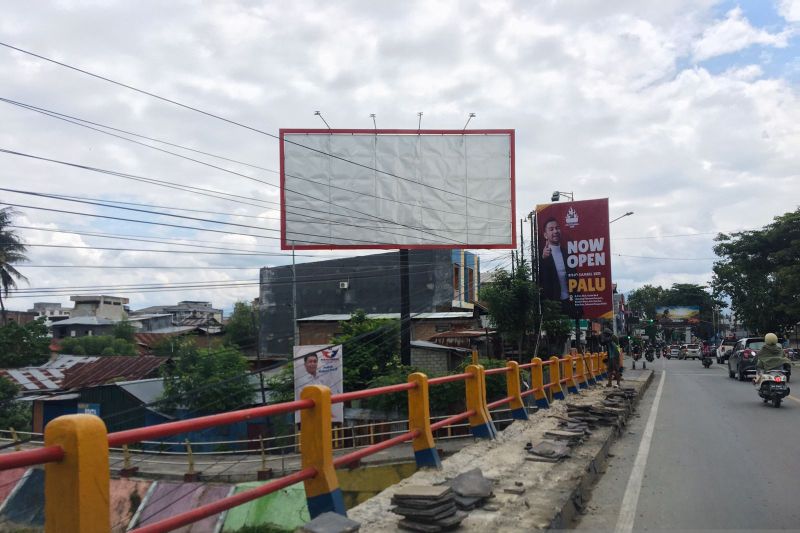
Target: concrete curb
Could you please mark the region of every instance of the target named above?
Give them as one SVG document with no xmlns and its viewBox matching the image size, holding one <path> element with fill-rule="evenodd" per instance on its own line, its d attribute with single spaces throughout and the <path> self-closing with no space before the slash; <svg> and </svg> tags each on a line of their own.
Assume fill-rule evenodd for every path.
<svg viewBox="0 0 800 533">
<path fill-rule="evenodd" d="M 546 529 L 559 530 L 570 529 L 576 518 L 580 515 L 588 501 L 595 484 L 602 475 L 608 460 L 608 455 L 612 444 L 622 436 L 619 431 L 612 431 L 602 444 L 600 448 L 591 458 L 584 470 L 583 474 L 572 482 L 573 487 L 565 487 L 565 496 L 560 504 L 556 506 L 554 515 Z M 649 369 L 649 374 L 638 389 L 634 407 L 638 406 L 641 399 L 648 389 L 653 380 L 654 372 Z"/>
</svg>

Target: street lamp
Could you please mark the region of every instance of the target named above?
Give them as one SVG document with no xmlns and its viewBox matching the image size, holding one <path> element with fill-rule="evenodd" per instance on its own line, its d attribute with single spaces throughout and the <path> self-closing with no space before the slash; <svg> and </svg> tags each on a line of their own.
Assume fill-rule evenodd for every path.
<svg viewBox="0 0 800 533">
<path fill-rule="evenodd" d="M 634 214 L 634 212 L 630 211 L 610 221 L 609 224 L 614 222 L 620 219 Z"/>
<path fill-rule="evenodd" d="M 561 196 L 562 197 L 568 198 L 572 201 L 574 201 L 574 194 L 571 192 L 554 191 L 552 194 L 551 201 L 556 202 L 558 202 Z"/>
</svg>

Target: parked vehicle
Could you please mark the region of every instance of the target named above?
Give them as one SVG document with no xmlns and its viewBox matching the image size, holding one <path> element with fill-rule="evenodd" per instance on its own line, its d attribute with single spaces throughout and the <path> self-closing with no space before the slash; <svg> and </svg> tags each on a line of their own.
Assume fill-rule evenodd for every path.
<svg viewBox="0 0 800 533">
<path fill-rule="evenodd" d="M 771 371 L 760 373 L 754 381 L 755 386 L 759 395 L 765 403 L 771 402 L 774 407 L 780 407 L 782 399 L 790 394 L 787 377 L 783 371 L 777 370 L 771 370 Z"/>
<path fill-rule="evenodd" d="M 681 350 L 682 354 L 682 359 L 688 359 L 690 358 L 694 360 L 702 358 L 701 348 L 699 344 L 687 344 L 682 346 Z"/>
<path fill-rule="evenodd" d="M 728 359 L 728 372 L 730 378 L 737 378 L 741 381 L 745 380 L 756 373 L 756 365 L 757 353 L 765 344 L 763 337 L 747 337 L 738 340 Z M 787 381 L 789 381 L 791 376 L 791 365 L 787 364 L 784 369 Z M 783 343 L 783 339 L 779 339 L 779 343 Z"/>
<path fill-rule="evenodd" d="M 719 345 L 716 350 L 717 363 L 720 364 L 727 361 L 736 344 L 736 339 L 724 339 Z"/>
</svg>

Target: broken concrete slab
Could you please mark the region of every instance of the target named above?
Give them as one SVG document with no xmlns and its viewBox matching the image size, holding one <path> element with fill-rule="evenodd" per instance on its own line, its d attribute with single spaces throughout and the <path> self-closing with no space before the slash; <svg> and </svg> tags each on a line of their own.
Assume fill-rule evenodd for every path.
<svg viewBox="0 0 800 533">
<path fill-rule="evenodd" d="M 353 533 L 359 531 L 361 524 L 340 514 L 331 512 L 327 512 L 321 514 L 301 527 L 299 531 L 303 533 Z"/>
<path fill-rule="evenodd" d="M 493 491 L 493 485 L 492 481 L 484 477 L 480 468 L 474 468 L 455 477 L 447 482 L 452 489 L 457 494 L 463 497 L 480 498 L 485 498 L 491 495 Z"/>
<path fill-rule="evenodd" d="M 393 498 L 398 500 L 409 499 L 436 499 L 445 497 L 452 492 L 451 486 L 443 485 L 436 486 L 428 485 L 408 485 L 410 486 L 401 487 L 394 493 Z"/>
</svg>

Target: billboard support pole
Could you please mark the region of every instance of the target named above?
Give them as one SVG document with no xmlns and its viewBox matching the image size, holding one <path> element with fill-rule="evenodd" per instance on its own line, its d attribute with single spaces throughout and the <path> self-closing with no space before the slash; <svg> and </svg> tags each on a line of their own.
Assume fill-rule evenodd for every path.
<svg viewBox="0 0 800 533">
<path fill-rule="evenodd" d="M 293 243 L 292 248 L 292 298 L 293 320 L 293 346 L 299 346 L 299 338 L 297 320 L 297 310 L 296 287 L 295 253 L 295 248 Z"/>
<path fill-rule="evenodd" d="M 409 249 L 399 249 L 400 267 L 400 345 L 401 364 L 406 365 L 411 365 L 411 330 L 409 278 L 409 266 L 408 262 L 409 254 Z"/>
</svg>

